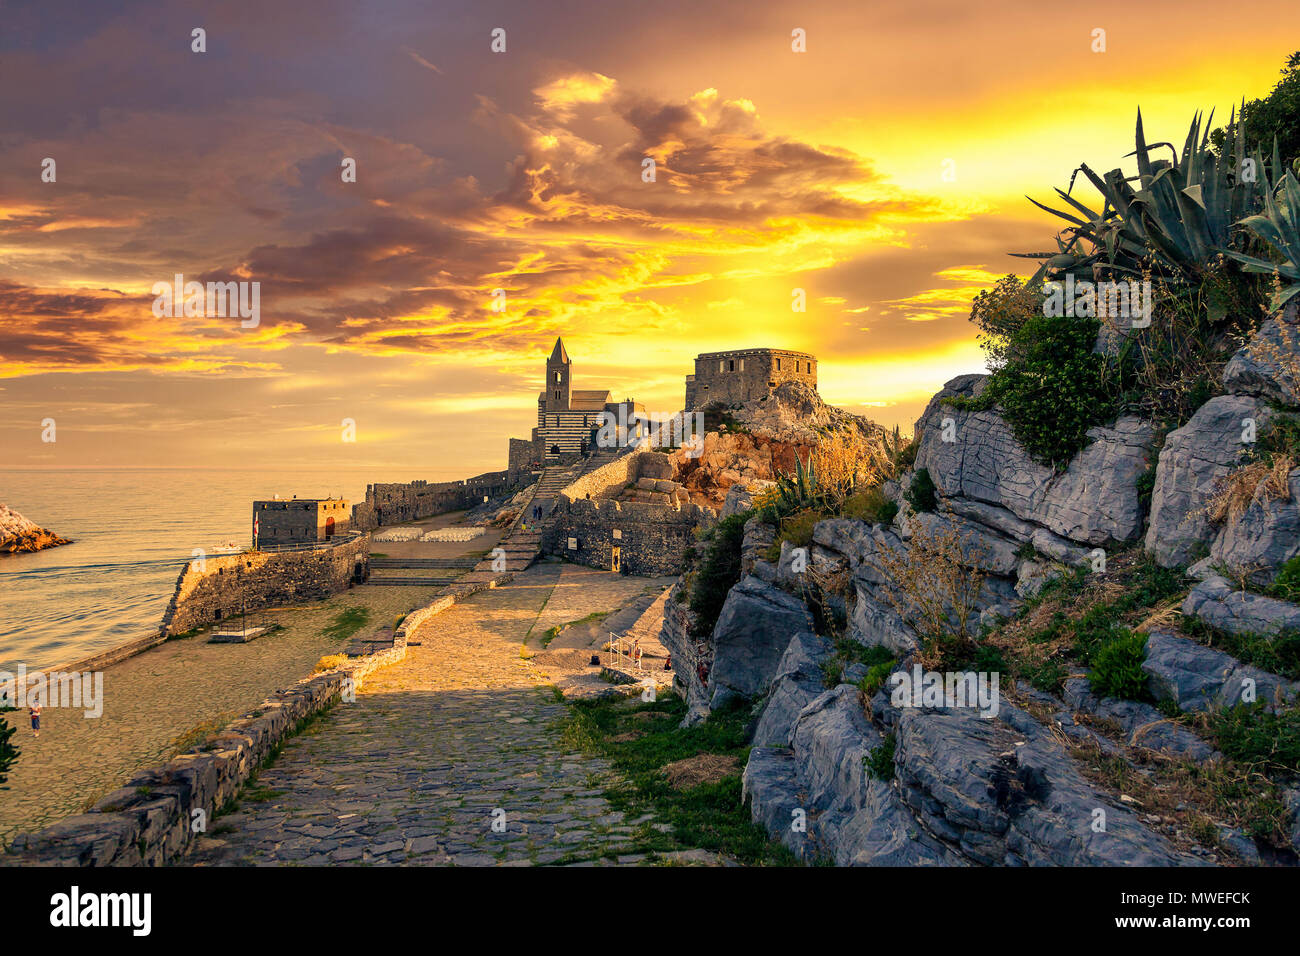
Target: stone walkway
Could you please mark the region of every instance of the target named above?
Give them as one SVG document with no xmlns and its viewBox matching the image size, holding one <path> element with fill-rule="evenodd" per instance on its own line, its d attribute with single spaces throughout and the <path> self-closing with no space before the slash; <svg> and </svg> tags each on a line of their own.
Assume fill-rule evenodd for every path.
<svg viewBox="0 0 1300 956">
<path fill-rule="evenodd" d="M 627 819 L 611 809 L 601 792 L 612 776 L 606 763 L 566 749 L 556 724 L 566 711 L 548 685 L 550 679 L 520 654 L 527 634 L 542 620 L 611 610 L 643 593 L 647 580 L 546 562 L 518 575 L 510 585 L 484 592 L 430 620 L 415 634 L 406 659 L 371 676 L 354 704 L 342 703 L 286 745 L 282 755 L 241 798 L 239 811 L 215 819 L 212 830 L 185 862 L 196 864 L 300 864 L 521 865 L 587 861 L 638 862 L 634 837 L 638 827 L 655 825 L 649 817 Z"/>
<path fill-rule="evenodd" d="M 22 751 L 0 796 L 0 842 L 6 842 L 18 832 L 36 830 L 82 810 L 141 770 L 163 763 L 177 751 L 257 706 L 268 695 L 309 675 L 321 656 L 339 653 L 347 642 L 324 633 L 337 615 L 348 606 L 370 609 L 369 630 L 431 600 L 440 587 L 376 587 L 364 584 L 312 605 L 269 610 L 260 615 L 269 623 L 279 623 L 284 629 L 246 644 L 210 644 L 206 634 L 169 641 L 104 670 L 104 711 L 99 718 L 86 719 L 80 709 L 43 708 L 41 737 L 33 738 L 25 710 L 0 716 L 19 727 L 15 742 Z"/>
</svg>

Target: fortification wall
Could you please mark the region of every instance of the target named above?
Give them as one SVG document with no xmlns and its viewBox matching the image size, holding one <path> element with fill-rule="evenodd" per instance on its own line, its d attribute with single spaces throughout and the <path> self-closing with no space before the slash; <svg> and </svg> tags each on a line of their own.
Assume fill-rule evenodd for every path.
<svg viewBox="0 0 1300 956">
<path fill-rule="evenodd" d="M 367 486 L 365 501 L 353 506 L 352 527 L 359 530 L 372 530 L 381 526 L 393 525 L 469 508 L 482 503 L 483 496 L 494 497 L 503 495 L 512 487 L 510 470 L 486 473 L 459 481 L 435 483 L 420 480 L 404 483 L 376 483 Z"/>
<path fill-rule="evenodd" d="M 268 552 L 261 551 L 209 557 L 197 569 L 194 562 L 187 563 L 179 575 L 174 593 L 160 626 L 160 636 L 170 636 L 237 615 L 243 606 L 249 610 L 288 605 L 321 599 L 349 587 L 360 565 L 362 577 L 369 572 L 370 535 L 359 535 L 328 547 L 300 551 Z"/>
<path fill-rule="evenodd" d="M 554 523 L 543 535 L 543 548 L 548 552 L 591 567 L 614 570 L 613 551 L 618 547 L 621 565 L 631 574 L 648 576 L 681 574 L 683 570 L 683 556 L 686 548 L 695 545 L 695 529 L 715 521 L 714 511 L 692 504 L 677 507 L 607 499 L 571 500 L 564 495 L 553 513 Z M 570 547 L 571 539 L 576 539 L 577 548 Z"/>
<path fill-rule="evenodd" d="M 606 498 L 615 495 L 629 484 L 643 477 L 662 479 L 672 479 L 673 469 L 669 456 L 661 452 L 649 451 L 637 451 L 621 456 L 583 476 L 563 489 L 562 495 L 571 500 Z"/>
</svg>

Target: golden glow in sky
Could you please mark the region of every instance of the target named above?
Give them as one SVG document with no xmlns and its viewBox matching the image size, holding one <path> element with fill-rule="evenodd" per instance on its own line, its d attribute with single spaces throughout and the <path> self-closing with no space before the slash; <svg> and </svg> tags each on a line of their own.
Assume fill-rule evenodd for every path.
<svg viewBox="0 0 1300 956">
<path fill-rule="evenodd" d="M 605 388 L 665 413 L 678 409 L 697 352 L 764 345 L 816 353 L 824 398 L 905 430 L 948 377 L 984 368 L 967 316 L 972 297 L 1008 272 L 1030 273 L 1033 263 L 1007 254 L 1049 249 L 1057 226 L 1023 197 L 1048 200 L 1081 161 L 1101 170 L 1125 164 L 1139 105 L 1151 139 L 1182 140 L 1193 112 L 1267 94 L 1295 39 L 1300 13 L 1283 4 L 1136 6 L 1108 2 L 1047 14 L 1040 3 L 823 4 L 813 11 L 778 3 L 611 5 L 449 4 L 435 23 L 424 4 L 397 1 L 363 17 L 360 4 L 226 4 L 208 20 L 209 53 L 190 53 L 185 11 L 144 24 L 128 5 L 85 4 L 81 19 L 44 22 L 39 8 L 15 13 L 0 44 L 0 336 L 0 440 L 11 468 L 239 464 L 276 467 L 307 461 L 372 467 L 394 477 L 450 478 L 505 467 L 506 437 L 528 435 L 544 357 L 561 334 L 575 363 L 575 388 Z M 154 317 L 150 288 L 178 273 L 198 281 L 259 281 L 262 315 L 255 329 L 223 317 Z M 508 30 L 507 53 L 489 52 L 492 27 Z M 339 443 L 341 419 L 357 421 L 357 444 Z M 40 421 L 59 421 L 59 443 L 42 443 Z M 790 50 L 791 28 L 806 30 L 807 53 Z M 791 312 L 792 290 L 805 290 L 807 313 Z M 41 181 L 44 158 L 57 160 L 57 181 Z M 339 176 L 344 158 L 356 160 L 356 182 Z M 1106 29 L 1106 52 L 1093 52 L 1094 29 Z M 655 181 L 642 180 L 644 158 L 655 159 Z"/>
</svg>

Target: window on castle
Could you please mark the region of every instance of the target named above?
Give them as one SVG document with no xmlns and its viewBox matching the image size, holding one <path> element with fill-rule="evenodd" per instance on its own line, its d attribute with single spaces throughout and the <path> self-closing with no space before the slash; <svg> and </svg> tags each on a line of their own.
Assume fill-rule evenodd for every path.
<svg viewBox="0 0 1300 956">
<path fill-rule="evenodd" d="M 725 371 L 725 362 L 720 359 L 719 366 L 719 372 Z"/>
<path fill-rule="evenodd" d="M 781 360 L 778 356 L 778 358 L 776 358 L 776 370 L 780 371 L 781 369 Z"/>
<path fill-rule="evenodd" d="M 739 368 L 742 372 L 744 369 L 744 359 L 740 359 L 739 362 Z"/>
<path fill-rule="evenodd" d="M 555 382 L 558 384 L 562 382 L 562 373 L 559 371 L 555 371 Z"/>
<path fill-rule="evenodd" d="M 728 360 L 728 371 L 735 371 L 735 360 Z"/>
</svg>

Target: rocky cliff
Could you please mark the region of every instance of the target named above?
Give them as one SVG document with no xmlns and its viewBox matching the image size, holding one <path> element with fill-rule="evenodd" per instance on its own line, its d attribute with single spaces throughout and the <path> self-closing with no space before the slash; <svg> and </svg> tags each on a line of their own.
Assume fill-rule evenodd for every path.
<svg viewBox="0 0 1300 956">
<path fill-rule="evenodd" d="M 1300 775 L 1286 761 L 1238 759 L 1255 729 L 1292 727 L 1300 683 L 1292 649 L 1300 637 L 1300 605 L 1270 586 L 1300 552 L 1300 468 L 1283 454 L 1249 471 L 1251 446 L 1277 416 L 1294 413 L 1300 340 L 1293 311 L 1271 318 L 1227 366 L 1219 394 L 1163 439 L 1147 420 L 1127 415 L 1089 432 L 1089 443 L 1059 471 L 1033 461 L 996 407 L 980 408 L 986 376 L 964 375 L 944 385 L 916 423 L 915 462 L 882 490 L 900 506 L 897 515 L 883 524 L 835 516 L 817 523 L 808 549 L 783 544 L 778 560 L 763 557 L 774 535 L 756 516 L 746 523 L 742 570 L 703 646 L 689 648 L 684 611 L 664 627 L 693 720 L 742 697 L 754 701 L 755 738 L 743 785 L 754 819 L 804 859 L 861 865 L 1177 865 L 1295 863 L 1300 849 Z M 979 634 L 963 661 L 936 652 L 914 612 L 929 599 L 948 600 L 940 576 L 972 572 L 968 606 Z M 909 583 L 898 576 L 916 541 L 960 541 L 953 567 Z M 952 673 L 994 683 L 995 707 L 980 711 L 952 692 Z M 937 667 L 941 690 L 933 701 L 900 696 L 897 689 Z M 908 493 L 923 474 L 934 487 L 923 507 Z M 1238 500 L 1229 517 L 1216 505 L 1235 486 Z M 733 494 L 724 513 L 743 512 L 748 500 Z M 958 610 L 951 600 L 940 609 L 950 622 Z"/>
</svg>

